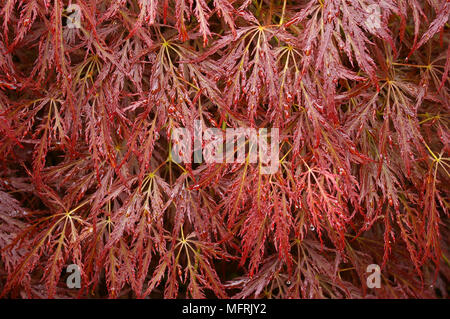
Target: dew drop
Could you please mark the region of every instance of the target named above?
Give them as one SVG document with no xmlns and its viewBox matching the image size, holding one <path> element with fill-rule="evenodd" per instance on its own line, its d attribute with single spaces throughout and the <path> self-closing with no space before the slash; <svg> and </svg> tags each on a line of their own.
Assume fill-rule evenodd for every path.
<svg viewBox="0 0 450 319">
<path fill-rule="evenodd" d="M 333 17 L 331 13 L 329 13 L 327 18 L 329 19 L 327 19 L 329 23 L 331 23 L 333 19 Z"/>
<path fill-rule="evenodd" d="M 151 93 L 154 94 L 158 92 L 159 90 L 159 83 L 158 81 L 154 81 L 151 89 Z"/>
<path fill-rule="evenodd" d="M 314 225 L 310 225 L 310 229 L 311 231 L 315 231 L 315 229 Z"/>
<path fill-rule="evenodd" d="M 389 197 L 388 201 L 390 206 L 392 207 L 393 206 L 393 202 L 392 198 Z"/>
<path fill-rule="evenodd" d="M 264 77 L 264 75 L 261 69 L 259 71 L 258 69 L 258 74 L 261 79 L 265 78 Z"/>
<path fill-rule="evenodd" d="M 292 285 L 291 284 L 291 281 L 289 280 L 288 280 L 284 283 L 288 286 Z"/>
<path fill-rule="evenodd" d="M 292 94 L 289 92 L 286 94 L 286 100 L 288 103 L 292 102 L 293 98 Z"/>
</svg>

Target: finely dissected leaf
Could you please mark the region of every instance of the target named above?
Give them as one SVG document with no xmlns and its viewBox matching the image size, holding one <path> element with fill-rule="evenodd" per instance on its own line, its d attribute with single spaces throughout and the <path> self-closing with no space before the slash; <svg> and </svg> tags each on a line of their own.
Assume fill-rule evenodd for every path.
<svg viewBox="0 0 450 319">
<path fill-rule="evenodd" d="M 447 298 L 450 277 L 448 208 L 450 175 L 449 90 L 450 49 L 448 19 L 450 6 L 447 0 L 358 0 L 266 0 L 262 1 L 206 0 L 71 1 L 72 7 L 62 0 L 4 0 L 1 5 L 0 50 L 0 296 L 17 298 Z M 211 152 L 210 146 L 232 130 L 245 132 L 245 138 Z M 369 264 L 381 265 L 381 287 L 373 290 L 366 285 Z M 75 263 L 80 269 L 81 289 L 68 289 L 66 268 Z M 172 135 L 186 128 L 179 156 L 192 159 L 179 162 L 174 151 L 180 142 Z M 265 128 L 279 151 L 254 142 L 254 137 L 266 137 Z M 230 157 L 212 160 L 212 156 L 228 148 Z M 266 174 L 268 157 L 276 170 Z M 188 142 L 197 155 L 189 154 Z M 214 127 L 214 139 L 208 137 Z"/>
</svg>

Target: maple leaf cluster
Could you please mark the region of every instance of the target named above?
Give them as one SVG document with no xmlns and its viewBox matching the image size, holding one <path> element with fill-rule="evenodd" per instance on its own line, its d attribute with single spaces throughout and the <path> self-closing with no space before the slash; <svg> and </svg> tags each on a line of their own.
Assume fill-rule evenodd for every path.
<svg viewBox="0 0 450 319">
<path fill-rule="evenodd" d="M 449 208 L 450 157 L 449 134 L 450 4 L 447 0 L 122 0 L 0 0 L 0 296 L 14 298 L 213 298 L 447 298 L 450 291 Z M 195 122 L 224 131 L 231 128 L 279 128 L 279 171 L 263 175 L 260 164 L 248 160 L 234 163 L 176 163 L 171 154 L 173 129 L 185 128 L 193 132 Z M 372 289 L 366 285 L 367 265 L 378 264 L 381 268 L 381 287 Z M 77 264 L 81 274 L 81 289 L 68 289 L 66 266 Z M 77 5 L 80 22 L 75 28 L 69 5 Z"/>
</svg>

